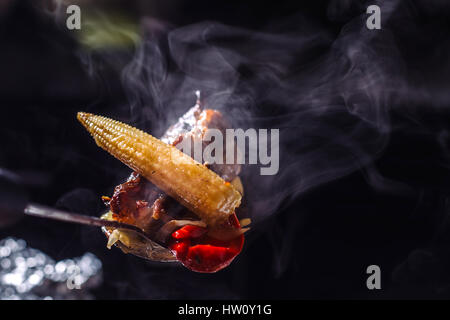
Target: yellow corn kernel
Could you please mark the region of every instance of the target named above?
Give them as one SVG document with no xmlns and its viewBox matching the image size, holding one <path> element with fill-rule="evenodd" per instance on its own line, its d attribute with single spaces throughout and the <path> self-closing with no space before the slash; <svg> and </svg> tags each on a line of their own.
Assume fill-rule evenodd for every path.
<svg viewBox="0 0 450 320">
<path fill-rule="evenodd" d="M 241 203 L 241 195 L 232 184 L 226 182 L 218 175 L 179 150 L 140 130 L 123 123 L 108 118 L 87 113 L 79 112 L 77 118 L 93 137 L 98 145 L 132 169 L 139 173 L 154 184 L 160 189 L 178 201 L 201 218 L 208 225 L 216 225 L 226 220 Z"/>
</svg>

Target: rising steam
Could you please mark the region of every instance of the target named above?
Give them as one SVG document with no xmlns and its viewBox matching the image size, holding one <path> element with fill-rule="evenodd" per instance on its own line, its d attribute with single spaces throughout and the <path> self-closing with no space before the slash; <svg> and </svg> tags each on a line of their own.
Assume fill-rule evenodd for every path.
<svg viewBox="0 0 450 320">
<path fill-rule="evenodd" d="M 204 107 L 219 109 L 234 122 L 236 128 L 280 128 L 280 170 L 276 176 L 259 176 L 251 165 L 243 170 L 247 201 L 251 205 L 250 216 L 257 222 L 275 212 L 290 199 L 312 188 L 348 174 L 371 163 L 382 151 L 387 142 L 390 129 L 389 108 L 396 95 L 394 90 L 405 85 L 401 77 L 404 72 L 404 66 L 389 31 L 383 30 L 376 35 L 365 27 L 365 14 L 347 24 L 336 38 L 329 32 L 302 16 L 296 15 L 290 19 L 265 31 L 250 31 L 209 21 L 172 30 L 154 19 L 145 21 L 145 36 L 133 60 L 123 73 L 124 84 L 130 99 L 130 111 L 135 121 L 151 121 L 154 131 L 160 134 L 193 104 L 195 90 L 202 91 Z"/>
</svg>

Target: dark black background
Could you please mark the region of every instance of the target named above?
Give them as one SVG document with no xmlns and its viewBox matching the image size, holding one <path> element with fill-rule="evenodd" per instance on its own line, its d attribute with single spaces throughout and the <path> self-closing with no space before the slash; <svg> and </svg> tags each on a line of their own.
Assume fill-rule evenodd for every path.
<svg viewBox="0 0 450 320">
<path fill-rule="evenodd" d="M 383 176 L 409 185 L 412 191 L 406 194 L 390 193 L 372 187 L 363 169 L 302 194 L 288 206 L 255 227 L 238 259 L 228 268 L 216 274 L 206 275 L 193 273 L 181 267 L 147 262 L 121 253 L 118 249 L 106 250 L 104 237 L 99 230 L 27 217 L 14 226 L 0 230 L 0 237 L 13 236 L 25 239 L 30 246 L 40 249 L 56 259 L 78 256 L 87 251 L 93 252 L 102 260 L 104 268 L 104 284 L 93 292 L 98 299 L 135 299 L 257 298 L 264 299 L 327 298 L 450 298 L 450 231 L 448 222 L 450 187 L 448 144 L 444 133 L 449 124 L 449 98 L 437 109 L 423 101 L 413 120 L 398 111 L 392 111 L 393 129 L 387 146 L 374 164 Z M 113 114 L 116 107 L 127 103 L 121 84 L 120 69 L 129 59 L 131 52 L 114 52 L 114 59 L 101 60 L 101 75 L 93 78 L 88 75 L 77 56 L 78 45 L 68 32 L 56 27 L 52 20 L 40 14 L 30 1 L 20 1 L 0 19 L 0 167 L 10 169 L 28 180 L 27 190 L 34 201 L 94 216 L 103 210 L 99 195 L 110 194 L 113 186 L 122 181 L 130 172 L 118 162 L 96 148 L 76 121 L 75 115 L 84 105 L 101 114 Z M 208 20 L 257 30 L 270 23 L 299 12 L 327 26 L 332 33 L 338 34 L 341 27 L 355 15 L 363 13 L 360 6 L 349 6 L 348 15 L 332 21 L 327 16 L 328 1 L 280 1 L 264 4 L 259 1 L 180 1 L 172 6 L 164 6 L 164 1 L 156 2 L 156 16 L 177 26 Z M 407 1 L 415 9 L 418 28 L 429 33 L 428 42 L 415 44 L 413 33 L 405 35 L 398 31 L 398 42 L 407 65 L 434 80 L 434 73 L 441 75 L 438 82 L 445 86 L 450 79 L 448 73 L 442 73 L 442 67 L 449 65 L 448 56 L 441 54 L 442 62 L 428 58 L 435 48 L 450 41 L 447 11 L 434 9 L 436 1 Z M 382 272 L 382 290 L 369 291 L 366 287 L 366 267 L 372 264 L 380 265 Z M 134 11 L 132 6 L 123 9 Z"/>
</svg>

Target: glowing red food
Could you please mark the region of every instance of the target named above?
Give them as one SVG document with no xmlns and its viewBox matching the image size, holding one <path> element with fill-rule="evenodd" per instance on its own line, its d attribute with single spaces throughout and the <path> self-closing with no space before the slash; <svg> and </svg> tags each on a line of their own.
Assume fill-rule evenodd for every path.
<svg viewBox="0 0 450 320">
<path fill-rule="evenodd" d="M 228 266 L 241 251 L 244 243 L 244 235 L 241 234 L 230 240 L 218 240 L 208 235 L 208 229 L 196 226 L 187 225 L 172 233 L 172 242 L 169 247 L 174 253 L 179 261 L 186 267 L 193 271 L 205 273 L 211 273 L 216 272 Z M 235 213 L 229 217 L 228 225 L 223 227 L 239 229 L 240 226 Z"/>
</svg>

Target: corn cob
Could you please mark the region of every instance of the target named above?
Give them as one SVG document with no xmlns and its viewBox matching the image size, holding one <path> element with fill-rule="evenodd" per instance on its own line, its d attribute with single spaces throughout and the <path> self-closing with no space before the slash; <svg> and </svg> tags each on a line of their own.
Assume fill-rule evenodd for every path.
<svg viewBox="0 0 450 320">
<path fill-rule="evenodd" d="M 236 207 L 240 206 L 241 195 L 231 184 L 226 182 L 218 175 L 179 150 L 140 130 L 123 123 L 108 118 L 87 113 L 79 112 L 77 118 L 93 137 L 98 145 L 132 169 L 139 173 L 158 187 L 197 215 L 208 225 L 213 226 L 221 223 L 227 219 L 229 215 L 233 214 Z"/>
</svg>

